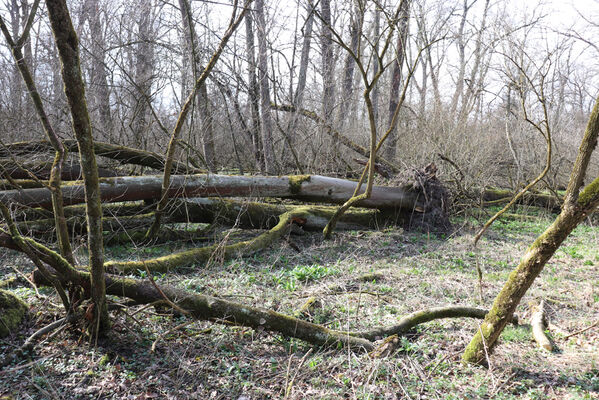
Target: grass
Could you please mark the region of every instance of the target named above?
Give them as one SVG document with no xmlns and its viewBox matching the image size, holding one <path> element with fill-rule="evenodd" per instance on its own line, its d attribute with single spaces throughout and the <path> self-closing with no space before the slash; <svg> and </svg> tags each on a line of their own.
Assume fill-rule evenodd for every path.
<svg viewBox="0 0 599 400">
<path fill-rule="evenodd" d="M 77 329 L 64 330 L 37 350 L 28 368 L 9 367 L 10 374 L 0 374 L 0 395 L 9 394 L 16 398 L 79 398 L 104 398 L 148 397 L 163 398 L 284 398 L 287 391 L 289 399 L 376 399 L 397 398 L 490 399 L 599 398 L 599 329 L 593 329 L 565 341 L 564 335 L 589 326 L 599 317 L 599 229 L 591 225 L 578 228 L 539 277 L 516 311 L 526 321 L 529 301 L 545 298 L 552 331 L 560 351 L 548 354 L 536 348 L 528 328 L 508 326 L 503 333 L 489 369 L 461 365 L 459 355 L 479 325 L 476 320 L 440 320 L 422 325 L 400 340 L 396 353 L 382 359 L 335 348 L 314 348 L 301 341 L 247 328 L 190 320 L 153 307 L 133 307 L 112 314 L 114 326 L 110 336 L 90 348 Z M 474 250 L 471 246 L 473 235 L 482 222 L 469 215 L 453 222 L 462 228 L 455 234 L 444 237 L 390 228 L 380 231 L 339 232 L 332 241 L 324 242 L 318 233 L 289 237 L 299 252 L 283 242 L 251 257 L 155 276 L 158 284 L 175 284 L 185 289 L 215 295 L 292 315 L 313 295 L 318 301 L 305 318 L 332 328 L 357 330 L 396 323 L 402 315 L 425 308 L 451 304 L 488 306 L 530 242 L 551 222 L 551 217 L 534 210 L 538 220 L 512 218 L 497 222 Z M 0 341 L 0 353 L 8 353 L 28 335 L 61 315 L 59 302 L 50 289 L 41 289 L 39 298 L 25 281 L 10 289 L 26 298 L 33 308 L 30 319 L 19 334 Z M 172 244 L 143 248 L 120 246 L 108 249 L 107 256 L 116 258 L 152 257 L 169 253 L 184 245 Z M 22 256 L 8 252 L 0 256 L 0 274 L 14 275 L 8 264 L 27 272 L 29 264 Z M 483 269 L 482 303 L 479 297 L 476 263 Z M 150 351 L 156 341 L 156 353 Z"/>
</svg>

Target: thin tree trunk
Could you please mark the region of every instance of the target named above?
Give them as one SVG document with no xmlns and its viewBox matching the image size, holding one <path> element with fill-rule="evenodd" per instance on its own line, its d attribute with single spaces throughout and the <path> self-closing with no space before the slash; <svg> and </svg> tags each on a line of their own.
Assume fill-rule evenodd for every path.
<svg viewBox="0 0 599 400">
<path fill-rule="evenodd" d="M 258 56 L 258 66 L 261 104 L 261 136 L 263 148 L 265 172 L 269 174 L 274 174 L 276 170 L 275 164 L 272 133 L 273 129 L 271 110 L 270 89 L 268 71 L 268 59 L 266 33 L 266 26 L 264 4 L 264 0 L 256 0 L 256 6 L 257 28 L 258 45 L 259 49 Z"/>
<path fill-rule="evenodd" d="M 380 25 L 381 11 L 379 5 L 375 5 L 374 24 L 373 35 L 374 47 L 373 49 L 375 54 L 378 58 L 379 51 L 381 34 L 380 29 Z M 379 85 L 375 85 L 372 91 L 372 102 L 373 112 L 375 116 L 375 120 L 378 128 L 379 116 L 379 104 L 380 92 Z M 374 59 L 373 72 L 373 77 L 377 76 L 379 70 L 381 66 L 379 64 L 378 59 Z"/>
<path fill-rule="evenodd" d="M 102 218 L 98 172 L 93 145 L 92 128 L 86 104 L 84 83 L 82 77 L 80 66 L 78 41 L 65 0 L 46 0 L 47 9 L 62 65 L 62 74 L 65 92 L 71 113 L 73 128 L 79 147 L 80 162 L 83 174 L 85 189 L 86 210 L 88 226 L 88 245 L 91 285 L 91 296 L 95 307 L 91 328 L 92 336 L 108 328 L 109 324 L 105 293 L 105 283 L 103 259 Z"/>
<path fill-rule="evenodd" d="M 203 154 L 207 169 L 210 171 L 215 171 L 215 155 L 212 113 L 210 109 L 210 101 L 208 95 L 207 86 L 205 82 L 199 88 L 197 99 L 198 112 L 200 120 L 200 125 Z M 179 0 L 179 3 L 182 16 L 183 28 L 185 32 L 186 44 L 186 50 L 189 54 L 194 80 L 197 80 L 202 69 L 200 57 L 197 45 L 198 42 L 191 10 L 190 4 L 188 0 Z"/>
<path fill-rule="evenodd" d="M 314 9 L 311 1 L 307 9 L 308 13 L 303 30 L 303 39 L 297 85 L 293 99 L 293 104 L 296 111 L 293 115 L 289 127 L 288 131 L 293 145 L 296 132 L 295 132 L 299 118 L 298 110 L 302 108 L 307 78 L 308 65 L 311 46 L 312 32 L 314 17 Z"/>
<path fill-rule="evenodd" d="M 147 149 L 147 138 L 150 112 L 148 102 L 152 95 L 152 90 L 154 67 L 154 53 L 152 40 L 154 35 L 152 23 L 152 1 L 148 0 L 141 0 L 138 5 L 138 42 L 135 58 L 135 92 L 140 93 L 135 97 L 135 103 L 133 121 L 133 129 L 135 146 L 142 149 Z"/>
<path fill-rule="evenodd" d="M 406 45 L 409 26 L 409 18 L 410 14 L 411 0 L 401 0 L 400 9 L 401 9 L 397 32 L 397 36 L 396 56 L 393 63 L 389 103 L 388 127 L 391 127 L 394 116 L 399 103 L 400 92 L 399 88 L 402 80 L 402 69 L 406 53 Z M 386 158 L 393 162 L 396 156 L 397 140 L 397 124 L 395 124 L 388 137 L 386 148 Z"/>
<path fill-rule="evenodd" d="M 355 68 L 355 61 L 351 54 L 348 53 L 345 59 L 343 73 L 342 90 L 342 94 L 337 121 L 337 129 L 342 133 L 346 121 L 349 119 L 347 114 L 353 93 L 354 76 Z M 360 6 L 360 2 L 355 2 L 354 7 L 354 11 L 351 15 L 350 36 L 350 48 L 354 55 L 360 57 L 359 51 L 360 37 L 362 33 L 362 29 L 364 17 L 363 10 Z"/>
<path fill-rule="evenodd" d="M 322 66 L 323 92 L 322 105 L 322 117 L 327 125 L 333 126 L 333 122 L 334 94 L 335 90 L 333 46 L 332 35 L 332 29 L 330 0 L 320 0 L 321 10 L 321 48 L 322 54 L 321 58 Z M 335 158 L 338 154 L 336 138 L 334 139 L 331 152 Z M 327 129 L 323 127 L 322 130 Z"/>
<path fill-rule="evenodd" d="M 255 59 L 253 19 L 252 13 L 248 12 L 245 16 L 246 40 L 246 44 L 248 63 L 248 77 L 249 83 L 248 94 L 251 112 L 251 131 L 254 157 L 257 169 L 264 173 L 265 168 L 264 163 L 264 156 L 262 151 L 263 147 L 260 135 L 260 111 L 259 106 L 260 102 L 259 98 L 260 94 L 258 82 L 256 75 L 256 63 Z"/>
<path fill-rule="evenodd" d="M 91 52 L 91 84 L 93 95 L 100 119 L 101 129 L 108 141 L 112 142 L 113 126 L 110 105 L 110 95 L 108 87 L 108 83 L 107 74 L 104 62 L 104 39 L 100 17 L 99 0 L 88 0 L 84 3 L 85 17 L 89 20 L 91 39 L 90 37 L 91 44 L 90 48 Z"/>
<path fill-rule="evenodd" d="M 599 134 L 599 99 L 597 99 L 589 120 L 570 178 L 562 210 L 551 226 L 546 229 L 528 249 L 522 258 L 518 266 L 510 275 L 502 290 L 497 296 L 491 309 L 475 335 L 465 350 L 462 358 L 465 362 L 478 363 L 485 363 L 488 356 L 496 346 L 497 340 L 522 298 L 555 252 L 576 226 L 586 218 L 599 204 L 599 176 L 582 190 L 583 182 L 593 150 L 596 148 Z"/>
<path fill-rule="evenodd" d="M 466 59 L 465 52 L 466 42 L 464 38 L 464 31 L 468 12 L 473 3 L 468 6 L 468 0 L 463 0 L 462 14 L 457 34 L 457 42 L 459 62 L 458 73 L 455 83 L 455 88 L 450 107 L 450 114 L 451 118 L 455 118 L 455 115 L 460 99 L 463 95 L 463 91 L 466 65 Z"/>
<path fill-rule="evenodd" d="M 1 17 L 0 18 L 0 27 L 4 34 L 7 42 L 12 50 L 13 56 L 30 95 L 42 127 L 51 144 L 55 151 L 55 158 L 50 170 L 50 175 L 48 184 L 52 194 L 52 204 L 59 248 L 61 254 L 73 265 L 75 261 L 69 239 L 69 235 L 64 214 L 63 200 L 61 188 L 61 179 L 63 163 L 66 156 L 66 151 L 60 139 L 56 134 L 46 114 L 41 97 L 38 92 L 27 62 L 27 58 L 21 53 L 21 47 L 24 39 L 27 43 L 28 34 L 39 5 L 39 0 L 36 0 L 33 4 L 30 14 L 25 25 L 24 31 L 21 37 L 15 43 L 9 33 Z"/>
</svg>

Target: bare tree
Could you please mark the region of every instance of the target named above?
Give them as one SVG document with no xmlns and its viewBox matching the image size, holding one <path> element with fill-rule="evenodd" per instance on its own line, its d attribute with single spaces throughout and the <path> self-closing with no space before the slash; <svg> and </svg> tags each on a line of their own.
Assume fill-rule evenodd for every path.
<svg viewBox="0 0 599 400">
<path fill-rule="evenodd" d="M 270 87 L 269 83 L 267 46 L 265 13 L 263 0 L 256 0 L 256 8 L 257 26 L 256 28 L 258 40 L 258 66 L 261 106 L 261 137 L 263 149 L 265 172 L 269 174 L 273 174 L 277 171 L 272 137 L 273 127 L 271 112 Z"/>
<path fill-rule="evenodd" d="M 399 20 L 398 20 L 396 54 L 394 59 L 392 72 L 390 93 L 389 102 L 388 126 L 393 128 L 390 132 L 386 150 L 386 158 L 393 161 L 396 155 L 397 141 L 396 125 L 392 126 L 396 110 L 398 106 L 400 93 L 399 90 L 402 79 L 402 68 L 404 63 L 406 52 L 406 44 L 408 36 L 411 0 L 401 0 L 399 7 L 400 11 Z"/>
<path fill-rule="evenodd" d="M 100 16 L 101 12 L 99 0 L 86 0 L 83 5 L 83 14 L 85 19 L 89 22 L 90 36 L 91 69 L 90 84 L 90 91 L 99 115 L 100 126 L 98 131 L 103 132 L 110 142 L 112 141 L 113 131 L 112 115 L 110 104 L 110 94 L 108 82 L 108 78 L 105 63 L 105 43 L 103 31 L 103 25 Z"/>
<path fill-rule="evenodd" d="M 62 75 L 65 93 L 68 101 L 72 119 L 73 129 L 78 142 L 80 161 L 85 187 L 89 260 L 91 272 L 90 277 L 91 297 L 94 304 L 93 317 L 90 330 L 93 336 L 108 328 L 109 324 L 106 299 L 102 227 L 102 210 L 100 195 L 98 171 L 93 144 L 92 126 L 86 104 L 84 83 L 82 77 L 80 66 L 78 41 L 65 0 L 47 0 L 46 3 L 51 24 L 62 65 Z"/>
<path fill-rule="evenodd" d="M 256 64 L 254 40 L 253 16 L 251 12 L 245 14 L 246 42 L 246 50 L 248 62 L 248 92 L 251 114 L 251 130 L 253 149 L 253 153 L 257 169 L 263 172 L 265 167 L 264 162 L 263 146 L 261 138 L 260 117 L 260 95 L 260 91 L 256 74 Z"/>
<path fill-rule="evenodd" d="M 197 108 L 200 121 L 200 126 L 204 160 L 209 171 L 215 171 L 215 155 L 213 125 L 213 117 L 206 83 L 204 82 L 200 87 L 198 91 L 197 102 Z M 186 42 L 185 51 L 189 56 L 193 74 L 194 81 L 197 80 L 202 69 L 199 50 L 197 47 L 198 40 L 193 21 L 191 6 L 188 0 L 179 0 L 179 4 L 182 18 L 184 34 Z"/>
</svg>

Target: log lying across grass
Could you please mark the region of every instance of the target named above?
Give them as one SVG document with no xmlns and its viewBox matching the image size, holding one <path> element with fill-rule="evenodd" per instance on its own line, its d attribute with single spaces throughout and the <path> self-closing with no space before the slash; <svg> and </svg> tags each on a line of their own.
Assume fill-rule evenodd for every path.
<svg viewBox="0 0 599 400">
<path fill-rule="evenodd" d="M 133 279 L 106 274 L 106 294 L 128 298 L 139 304 L 154 304 L 161 302 L 168 306 L 173 304 L 195 318 L 227 324 L 234 324 L 279 333 L 289 337 L 294 337 L 319 346 L 342 345 L 359 350 L 373 351 L 378 347 L 374 340 L 383 339 L 388 335 L 403 335 L 419 324 L 441 318 L 469 317 L 480 318 L 486 314 L 486 310 L 467 307 L 447 307 L 424 310 L 411 314 L 401 319 L 398 324 L 390 327 L 383 327 L 361 332 L 338 331 L 294 317 L 277 312 L 230 301 L 216 297 L 189 292 L 169 285 L 158 285 L 147 280 Z M 29 239 L 24 239 L 37 255 L 55 271 L 63 286 L 74 284 L 82 287 L 88 296 L 90 288 L 89 273 L 74 268 L 59 255 L 47 248 Z M 20 248 L 8 234 L 0 232 L 0 246 L 16 249 Z M 32 278 L 36 284 L 49 285 L 48 281 L 39 271 L 35 271 Z M 290 213 L 286 218 L 294 218 L 304 215 L 301 210 L 296 213 Z"/>
<path fill-rule="evenodd" d="M 536 192 L 526 192 L 518 202 L 518 204 L 532 205 L 547 209 L 553 212 L 559 212 L 561 208 L 563 200 L 562 198 L 558 198 L 554 195 Z M 515 193 L 508 189 L 502 189 L 489 187 L 484 189 L 481 196 L 485 205 L 491 205 L 507 203 L 514 197 Z"/>
<path fill-rule="evenodd" d="M 353 194 L 357 183 L 347 180 L 315 175 L 285 176 L 280 177 L 262 176 L 195 175 L 176 175 L 171 177 L 171 185 L 166 195 L 172 198 L 183 197 L 276 197 L 303 201 L 342 204 Z M 162 175 L 102 178 L 100 184 L 102 202 L 120 202 L 153 199 L 158 199 L 161 194 Z M 398 187 L 374 186 L 371 197 L 358 203 L 360 207 L 384 209 L 402 209 L 412 211 L 425 212 L 438 205 L 427 204 L 425 195 L 411 184 Z M 0 201 L 10 205 L 15 203 L 32 207 L 51 208 L 51 192 L 45 188 L 33 188 L 29 189 L 0 191 Z M 82 204 L 85 200 L 83 183 L 78 181 L 62 185 L 64 205 Z"/>
</svg>

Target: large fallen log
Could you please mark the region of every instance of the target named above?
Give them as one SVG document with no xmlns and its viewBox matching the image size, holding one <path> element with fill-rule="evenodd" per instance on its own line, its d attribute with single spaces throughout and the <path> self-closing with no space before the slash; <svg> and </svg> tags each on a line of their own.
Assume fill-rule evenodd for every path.
<svg viewBox="0 0 599 400">
<path fill-rule="evenodd" d="M 158 170 L 163 170 L 164 166 L 164 157 L 156 153 L 123 146 L 100 142 L 94 142 L 94 151 L 96 155 L 119 161 L 123 164 L 131 164 L 144 166 Z M 16 156 L 25 157 L 40 153 L 46 153 L 50 154 L 54 151 L 51 145 L 48 141 L 28 141 L 9 144 L 0 149 L 0 157 L 7 157 Z M 174 161 L 171 172 L 175 174 L 183 174 L 202 173 L 206 171 L 190 167 L 184 163 Z M 67 150 L 74 153 L 78 151 L 76 140 L 65 140 L 63 143 Z"/>
<path fill-rule="evenodd" d="M 195 199 L 178 199 L 169 206 L 164 223 L 204 223 L 253 229 L 271 229 L 276 225 L 279 216 L 298 207 L 297 205 L 248 202 L 209 198 L 199 198 Z M 109 233 L 107 237 L 111 243 L 124 242 L 147 242 L 144 233 L 153 221 L 153 212 L 148 212 L 148 207 L 136 204 L 118 206 L 114 204 L 106 207 L 103 223 L 103 229 Z M 390 221 L 388 215 L 377 210 L 354 209 L 342 217 L 338 226 L 339 230 L 371 229 L 383 226 L 389 223 L 394 224 L 399 221 Z M 20 232 L 45 242 L 53 238 L 55 228 L 54 219 L 47 217 L 15 222 Z M 301 227 L 307 231 L 321 231 L 337 208 L 330 206 L 311 206 L 310 218 L 302 222 Z M 85 235 L 87 227 L 84 208 L 80 206 L 72 206 L 65 209 L 67 227 L 71 233 Z M 162 232 L 176 240 L 198 240 L 198 235 L 193 232 L 180 232 L 170 229 Z M 137 209 L 138 213 L 130 214 Z M 120 233 L 124 233 L 119 237 L 115 236 Z M 161 237 L 161 242 L 167 238 Z"/>
<path fill-rule="evenodd" d="M 186 197 L 276 197 L 305 201 L 343 204 L 354 192 L 357 183 L 347 180 L 315 175 L 273 177 L 267 176 L 188 175 L 174 175 L 171 180 L 171 185 L 166 194 L 169 198 Z M 149 176 L 102 178 L 100 184 L 102 202 L 117 202 L 156 199 L 161 195 L 162 176 L 157 175 Z M 401 209 L 423 213 L 440 205 L 427 203 L 425 195 L 413 185 L 406 184 L 398 187 L 375 186 L 371 197 L 355 204 L 360 207 L 384 209 Z M 9 190 L 0 192 L 0 202 L 15 203 L 32 207 L 51 207 L 50 191 L 45 188 L 33 188 L 35 189 Z M 84 186 L 80 181 L 62 185 L 63 196 L 65 205 L 79 204 L 84 202 Z"/>
</svg>

